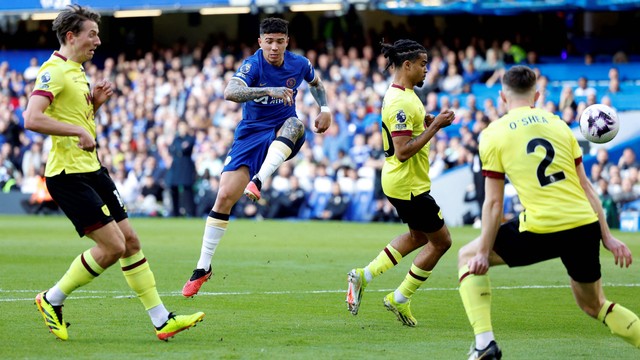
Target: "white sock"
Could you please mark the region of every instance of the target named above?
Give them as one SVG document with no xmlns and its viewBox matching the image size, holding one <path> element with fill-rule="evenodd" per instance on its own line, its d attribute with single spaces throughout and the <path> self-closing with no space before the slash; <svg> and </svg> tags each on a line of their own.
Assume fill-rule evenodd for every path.
<svg viewBox="0 0 640 360">
<path fill-rule="evenodd" d="M 394 298 L 395 302 L 400 304 L 405 303 L 409 300 L 409 299 L 402 294 L 397 288 L 394 292 Z"/>
<path fill-rule="evenodd" d="M 201 254 L 196 267 L 197 269 L 201 269 L 208 270 L 211 265 L 211 261 L 217 247 L 220 241 L 226 230 L 226 228 L 222 228 L 206 225 L 201 249 Z"/>
<path fill-rule="evenodd" d="M 492 331 L 488 331 L 476 335 L 475 338 L 475 348 L 479 350 L 483 350 L 484 349 L 488 346 L 491 341 L 495 340 L 494 335 Z"/>
<path fill-rule="evenodd" d="M 168 311 L 162 303 L 148 310 L 148 313 L 154 326 L 159 327 L 163 325 L 168 319 L 169 315 Z"/>
<path fill-rule="evenodd" d="M 257 177 L 263 182 L 272 175 L 275 171 L 292 153 L 292 149 L 281 141 L 274 140 L 269 147 L 266 158 L 258 172 Z"/>
<path fill-rule="evenodd" d="M 367 267 L 364 268 L 364 273 L 365 279 L 368 285 L 373 279 L 373 275 L 369 269 L 368 265 Z"/>
<path fill-rule="evenodd" d="M 58 286 L 57 284 L 47 291 L 45 295 L 46 299 L 51 305 L 56 306 L 62 305 L 68 295 L 63 292 L 62 291 Z"/>
</svg>

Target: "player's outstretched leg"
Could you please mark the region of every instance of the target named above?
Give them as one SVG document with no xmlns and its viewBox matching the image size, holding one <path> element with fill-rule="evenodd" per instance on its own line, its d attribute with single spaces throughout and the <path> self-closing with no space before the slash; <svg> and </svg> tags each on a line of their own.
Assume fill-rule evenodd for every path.
<svg viewBox="0 0 640 360">
<path fill-rule="evenodd" d="M 352 269 L 348 274 L 348 288 L 346 298 L 348 309 L 353 315 L 357 315 L 363 294 L 364 290 L 367 285 L 367 281 L 364 273 L 364 269 L 360 268 Z"/>
<path fill-rule="evenodd" d="M 183 296 L 187 297 L 191 297 L 197 294 L 201 287 L 205 282 L 209 280 L 212 275 L 212 269 L 210 266 L 208 270 L 200 269 L 195 269 L 190 279 L 186 283 L 183 288 L 182 291 Z"/>
<path fill-rule="evenodd" d="M 400 322 L 407 326 L 414 327 L 417 325 L 417 319 L 412 315 L 410 307 L 411 299 L 404 303 L 400 303 L 396 302 L 394 296 L 394 292 L 391 292 L 384 297 L 383 301 L 384 305 L 388 310 L 393 312 L 396 316 Z"/>
<path fill-rule="evenodd" d="M 58 306 L 54 306 L 49 303 L 46 298 L 46 291 L 38 294 L 35 298 L 35 303 L 39 312 L 42 314 L 46 325 L 51 333 L 61 340 L 68 340 L 68 335 L 67 328 L 68 324 L 64 322 L 62 314 L 62 305 Z"/>
<path fill-rule="evenodd" d="M 483 349 L 479 350 L 472 346 L 471 350 L 469 354 L 470 356 L 467 360 L 474 360 L 478 359 L 487 360 L 500 360 L 502 357 L 502 353 L 500 349 L 495 341 L 491 341 L 487 347 Z"/>
<path fill-rule="evenodd" d="M 161 326 L 156 328 L 156 334 L 159 339 L 165 341 L 174 336 L 181 331 L 186 330 L 196 325 L 197 323 L 202 321 L 205 315 L 203 312 L 199 312 L 189 315 L 175 315 L 171 313 L 168 320 Z"/>
</svg>

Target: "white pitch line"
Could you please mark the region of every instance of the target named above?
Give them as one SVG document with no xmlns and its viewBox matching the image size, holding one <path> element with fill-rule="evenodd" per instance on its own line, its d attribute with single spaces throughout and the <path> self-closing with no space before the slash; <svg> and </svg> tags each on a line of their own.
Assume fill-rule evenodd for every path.
<svg viewBox="0 0 640 360">
<path fill-rule="evenodd" d="M 293 295 L 316 294 L 323 294 L 346 293 L 345 289 L 339 290 L 322 290 L 300 291 L 289 291 L 243 292 L 199 292 L 197 297 L 206 296 L 233 296 L 272 295 Z M 97 299 L 112 298 L 116 299 L 123 298 L 135 298 L 135 295 L 129 292 L 116 291 L 112 290 L 76 290 L 71 298 L 76 299 Z M 22 298 L 0 298 L 0 302 L 34 301 L 35 294 L 39 293 L 42 290 L 32 290 L 18 289 L 14 290 L 6 289 L 0 289 L 0 296 L 7 294 L 25 293 L 34 294 L 34 297 Z M 501 286 L 493 287 L 494 290 L 516 290 L 539 289 L 555 289 L 570 288 L 570 285 L 525 285 L 523 286 Z M 427 288 L 417 290 L 426 292 L 433 291 L 458 291 L 458 288 Z M 603 284 L 603 287 L 640 287 L 640 284 Z M 181 292 L 160 292 L 159 295 L 163 297 L 182 297 Z M 367 292 L 389 292 L 396 289 L 372 289 Z"/>
</svg>

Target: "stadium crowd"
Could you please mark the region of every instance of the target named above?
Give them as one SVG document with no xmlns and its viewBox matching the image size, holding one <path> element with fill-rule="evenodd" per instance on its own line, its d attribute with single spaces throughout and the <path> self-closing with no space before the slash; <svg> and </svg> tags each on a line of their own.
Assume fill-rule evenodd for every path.
<svg viewBox="0 0 640 360">
<path fill-rule="evenodd" d="M 98 152 L 103 165 L 109 169 L 131 214 L 149 216 L 205 216 L 215 200 L 219 177 L 234 130 L 241 118 L 241 106 L 223 99 L 223 88 L 243 59 L 256 49 L 239 45 L 239 51 L 229 52 L 222 46 L 185 48 L 182 43 L 170 48 L 159 49 L 132 60 L 123 54 L 105 59 L 104 64 L 85 63 L 85 70 L 92 84 L 106 78 L 114 83 L 115 95 L 96 115 Z M 305 51 L 325 83 L 329 103 L 334 115 L 334 123 L 325 134 L 312 133 L 310 123 L 319 111 L 308 89 L 303 86 L 296 99 L 297 113 L 307 126 L 307 141 L 297 157 L 281 166 L 275 175 L 263 185 L 263 198 L 257 204 L 243 198 L 234 208 L 233 215 L 238 217 L 339 219 L 362 221 L 395 221 L 398 217 L 382 193 L 380 177 L 384 154 L 379 126 L 381 101 L 391 79 L 384 59 L 373 45 L 335 47 Z M 444 108 L 454 109 L 456 116 L 455 123 L 432 140 L 430 177 L 435 178 L 448 169 L 465 164 L 478 173 L 477 143 L 479 134 L 490 122 L 499 118 L 505 111 L 499 99 L 497 86 L 492 88 L 494 96 L 486 97 L 480 102 L 473 90 L 479 86 L 489 88 L 499 82 L 505 67 L 516 62 L 537 66 L 538 55 L 506 40 L 487 42 L 473 37 L 470 43 L 453 47 L 437 41 L 429 47 L 429 70 L 423 86 L 417 90 L 428 112 L 435 113 Z M 25 109 L 39 65 L 35 59 L 23 73 L 5 62 L 0 65 L 0 187 L 4 191 L 36 192 L 50 146 L 48 138 L 24 129 L 22 113 Z M 549 95 L 549 78 L 540 72 L 538 86 L 542 96 L 536 105 L 551 110 L 573 127 L 585 107 L 596 102 L 612 105 L 610 95 L 620 91 L 620 76 L 612 59 L 607 88 L 595 89 L 585 77 L 565 85 L 558 101 Z M 598 162 L 591 170 L 591 177 L 603 200 L 611 202 L 610 210 L 640 196 L 639 166 L 631 149 L 618 161 L 608 160 L 606 150 L 600 149 Z M 482 200 L 471 185 L 467 198 L 470 202 Z M 479 214 L 471 213 L 464 221 L 472 224 Z M 289 50 L 301 52 L 292 40 Z M 184 172 L 191 167 L 195 173 Z"/>
</svg>

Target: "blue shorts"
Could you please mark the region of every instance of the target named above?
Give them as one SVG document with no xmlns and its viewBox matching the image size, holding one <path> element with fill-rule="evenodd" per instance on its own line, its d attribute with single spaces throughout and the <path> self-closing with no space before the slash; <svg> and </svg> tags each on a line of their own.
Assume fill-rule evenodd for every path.
<svg viewBox="0 0 640 360">
<path fill-rule="evenodd" d="M 250 177 L 253 177 L 259 170 L 266 157 L 269 146 L 277 136 L 277 132 L 279 128 L 256 129 L 239 125 L 236 130 L 233 143 L 229 152 L 225 160 L 223 171 L 233 171 L 238 169 L 242 166 L 248 166 Z M 305 136 L 302 136 L 294 145 L 292 153 L 286 160 L 293 158 L 301 148 L 305 141 Z"/>
</svg>

